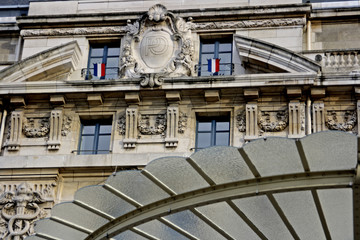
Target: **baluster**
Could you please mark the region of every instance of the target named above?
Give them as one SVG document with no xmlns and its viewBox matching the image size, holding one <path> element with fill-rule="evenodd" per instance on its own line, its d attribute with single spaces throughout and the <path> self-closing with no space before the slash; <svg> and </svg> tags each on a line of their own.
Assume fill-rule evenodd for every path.
<svg viewBox="0 0 360 240">
<path fill-rule="evenodd" d="M 339 64 L 338 55 L 338 53 L 336 52 L 333 53 L 334 59 L 332 65 L 332 67 L 337 68 Z"/>
<path fill-rule="evenodd" d="M 358 53 L 355 51 L 354 54 L 354 58 L 353 65 L 354 67 L 358 67 L 359 65 Z"/>
<path fill-rule="evenodd" d="M 331 62 L 330 56 L 331 58 L 331 56 L 329 52 L 328 52 L 326 53 L 325 54 L 325 67 L 327 67 L 331 66 L 330 64 Z"/>
<path fill-rule="evenodd" d="M 342 53 L 339 53 L 339 67 L 345 67 L 345 65 L 344 52 L 340 52 Z"/>
<path fill-rule="evenodd" d="M 353 65 L 352 52 L 348 52 L 347 55 L 347 65 L 345 66 L 349 67 L 352 67 Z"/>
</svg>

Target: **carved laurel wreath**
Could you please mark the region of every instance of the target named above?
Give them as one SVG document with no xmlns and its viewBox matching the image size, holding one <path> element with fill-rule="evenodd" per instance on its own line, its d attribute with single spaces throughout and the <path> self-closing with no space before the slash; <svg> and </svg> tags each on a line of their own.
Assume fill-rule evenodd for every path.
<svg viewBox="0 0 360 240">
<path fill-rule="evenodd" d="M 50 130 L 50 126 L 49 119 L 47 118 L 38 119 L 30 118 L 25 118 L 23 128 L 23 132 L 26 137 L 31 138 L 38 138 L 47 136 Z M 39 124 L 36 124 L 36 120 L 37 122 Z"/>
<path fill-rule="evenodd" d="M 139 119 L 138 128 L 139 132 L 144 135 L 163 135 L 166 129 L 166 115 L 164 114 L 160 114 L 156 116 L 154 126 L 150 125 L 150 121 L 151 115 L 140 115 Z"/>
<path fill-rule="evenodd" d="M 338 122 L 337 113 L 334 111 L 330 112 L 328 112 L 328 114 L 327 119 L 325 123 L 328 128 L 328 129 L 333 130 L 350 131 L 354 128 L 357 121 L 357 118 L 356 111 L 346 111 L 344 115 L 344 121 L 346 122 L 340 123 Z"/>
<path fill-rule="evenodd" d="M 286 111 L 280 111 L 276 113 L 276 121 L 271 121 L 270 113 L 268 112 L 262 112 L 260 111 L 258 115 L 258 125 L 262 131 L 267 132 L 277 132 L 282 131 L 287 127 L 288 123 L 288 110 L 284 110 Z"/>
</svg>

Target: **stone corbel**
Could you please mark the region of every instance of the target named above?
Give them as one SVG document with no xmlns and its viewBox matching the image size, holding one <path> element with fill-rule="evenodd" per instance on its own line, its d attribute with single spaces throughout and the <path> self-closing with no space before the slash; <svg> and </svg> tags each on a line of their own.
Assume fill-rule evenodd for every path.
<svg viewBox="0 0 360 240">
<path fill-rule="evenodd" d="M 257 125 L 258 119 L 257 120 L 258 112 L 258 107 L 257 103 L 249 103 L 247 104 L 246 105 L 246 131 L 245 140 L 250 140 L 258 138 L 258 123 Z"/>
<path fill-rule="evenodd" d="M 20 139 L 22 131 L 22 124 L 23 112 L 21 111 L 13 111 L 11 114 L 10 129 L 10 133 L 9 140 L 6 145 L 8 151 L 15 151 L 19 150 L 20 146 Z"/>
<path fill-rule="evenodd" d="M 313 109 L 312 107 L 313 113 L 313 133 L 314 133 L 326 130 L 325 129 L 325 122 L 324 103 L 321 101 L 315 101 L 313 104 Z"/>
<path fill-rule="evenodd" d="M 124 147 L 125 148 L 134 148 L 136 147 L 138 132 L 137 124 L 138 125 L 137 121 L 138 113 L 138 108 L 137 106 L 135 107 L 128 107 L 126 110 L 126 118 L 125 137 L 123 141 Z"/>
<path fill-rule="evenodd" d="M 50 121 L 50 128 L 49 139 L 47 143 L 49 151 L 50 150 L 58 150 L 60 147 L 60 142 L 62 127 L 63 115 L 62 110 L 53 110 L 52 112 L 51 110 Z"/>
<path fill-rule="evenodd" d="M 167 107 L 167 128 L 165 142 L 165 146 L 168 147 L 177 147 L 178 141 L 177 136 L 179 117 L 179 111 L 178 106 Z"/>
<path fill-rule="evenodd" d="M 291 138 L 300 138 L 304 136 L 305 136 L 305 104 L 299 101 L 295 100 L 289 102 L 289 130 L 288 137 Z"/>
</svg>

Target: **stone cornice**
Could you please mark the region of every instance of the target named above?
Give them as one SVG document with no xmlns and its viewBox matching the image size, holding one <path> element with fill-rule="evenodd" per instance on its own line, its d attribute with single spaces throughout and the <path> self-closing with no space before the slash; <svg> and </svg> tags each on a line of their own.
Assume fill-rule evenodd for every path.
<svg viewBox="0 0 360 240">
<path fill-rule="evenodd" d="M 154 91 L 158 89 L 165 90 L 203 89 L 220 88 L 231 88 L 279 86 L 290 85 L 313 85 L 318 74 L 313 73 L 299 73 L 295 74 L 287 73 L 279 73 L 275 74 L 257 74 L 233 76 L 196 77 L 164 78 L 163 85 L 159 88 L 155 88 Z M 121 91 L 151 91 L 151 88 L 140 88 L 139 82 L 142 80 L 138 78 L 136 79 L 104 80 L 92 81 L 88 80 L 70 81 L 53 81 L 4 83 L 0 84 L 0 95 L 19 94 L 27 94 L 34 93 L 38 94 L 45 93 L 50 94 L 55 93 L 59 94 L 72 93 L 104 92 Z"/>
</svg>

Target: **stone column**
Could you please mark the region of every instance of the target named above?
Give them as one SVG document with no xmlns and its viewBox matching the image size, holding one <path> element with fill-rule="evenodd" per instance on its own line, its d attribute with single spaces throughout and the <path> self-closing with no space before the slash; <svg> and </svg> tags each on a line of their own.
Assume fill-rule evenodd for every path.
<svg viewBox="0 0 360 240">
<path fill-rule="evenodd" d="M 58 150 L 60 147 L 60 142 L 62 123 L 62 119 L 63 117 L 62 110 L 52 110 L 50 116 L 50 128 L 49 139 L 47 143 L 49 151 L 50 150 Z"/>
<path fill-rule="evenodd" d="M 324 107 L 324 103 L 321 101 L 317 101 L 313 103 L 313 131 L 314 133 L 322 131 L 326 130 L 325 129 L 325 124 Z"/>
<path fill-rule="evenodd" d="M 249 103 L 247 104 L 246 105 L 246 133 L 245 140 L 247 140 L 256 139 L 258 136 L 258 127 L 257 122 L 258 108 L 257 103 Z"/>
<path fill-rule="evenodd" d="M 135 148 L 136 146 L 138 132 L 137 127 L 138 108 L 137 106 L 135 107 L 128 107 L 126 110 L 126 126 L 125 137 L 123 141 L 124 145 L 124 148 Z"/>
<path fill-rule="evenodd" d="M 167 128 L 165 142 L 165 146 L 168 147 L 176 147 L 178 143 L 177 135 L 178 123 L 179 119 L 179 115 L 178 113 L 179 111 L 177 106 L 174 106 L 170 107 L 170 105 L 167 109 Z"/>
<path fill-rule="evenodd" d="M 305 104 L 297 100 L 294 100 L 289 102 L 289 132 L 288 137 L 291 138 L 300 138 L 304 136 L 305 136 Z"/>
<path fill-rule="evenodd" d="M 19 150 L 20 144 L 19 140 L 20 140 L 22 129 L 22 124 L 23 112 L 21 111 L 13 111 L 11 114 L 10 132 L 10 136 L 9 140 L 7 144 L 8 151 L 15 151 Z"/>
</svg>

